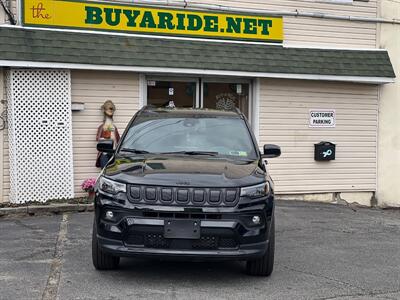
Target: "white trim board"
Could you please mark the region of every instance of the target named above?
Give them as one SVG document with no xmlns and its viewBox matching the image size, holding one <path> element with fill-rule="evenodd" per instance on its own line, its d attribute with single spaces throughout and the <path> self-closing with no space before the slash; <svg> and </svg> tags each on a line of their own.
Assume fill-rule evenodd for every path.
<svg viewBox="0 0 400 300">
<path fill-rule="evenodd" d="M 258 145 L 260 142 L 259 122 L 260 120 L 260 88 L 261 84 L 259 78 L 256 78 L 253 82 L 253 91 L 252 93 L 253 97 L 251 115 L 252 115 L 251 122 L 252 120 L 251 125 L 256 138 Z"/>
<path fill-rule="evenodd" d="M 222 76 L 248 77 L 251 78 L 267 78 L 290 79 L 329 81 L 335 81 L 361 83 L 372 84 L 378 84 L 393 83 L 395 78 L 384 77 L 350 76 L 323 75 L 303 74 L 271 73 L 263 72 L 228 71 L 224 70 L 195 69 L 155 67 L 143 67 L 129 66 L 107 65 L 84 64 L 66 63 L 42 62 L 6 60 L 0 60 L 0 66 L 10 67 L 31 68 L 75 69 L 86 70 L 120 71 L 144 73 L 173 74 L 199 75 Z"/>
<path fill-rule="evenodd" d="M 366 48 L 358 47 L 360 48 L 354 47 L 340 47 L 332 45 L 317 45 L 313 44 L 301 43 L 289 41 L 285 41 L 281 44 L 283 48 L 298 49 L 308 49 L 329 50 L 333 50 L 354 51 L 362 51 L 383 52 L 387 52 L 387 49 L 383 48 Z"/>
</svg>

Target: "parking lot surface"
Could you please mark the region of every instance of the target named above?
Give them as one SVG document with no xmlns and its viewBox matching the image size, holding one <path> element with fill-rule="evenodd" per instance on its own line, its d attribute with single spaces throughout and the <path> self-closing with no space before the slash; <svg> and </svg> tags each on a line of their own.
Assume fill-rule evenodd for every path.
<svg viewBox="0 0 400 300">
<path fill-rule="evenodd" d="M 93 268 L 91 260 L 91 234 L 93 217 L 92 213 L 85 213 L 30 217 L 0 220 L 0 299 L 283 299 L 400 299 L 400 210 L 355 209 L 345 206 L 284 201 L 279 201 L 276 208 L 276 243 L 275 270 L 270 278 L 246 276 L 243 262 L 181 262 L 133 259 L 121 259 L 120 270 L 99 272 Z"/>
</svg>

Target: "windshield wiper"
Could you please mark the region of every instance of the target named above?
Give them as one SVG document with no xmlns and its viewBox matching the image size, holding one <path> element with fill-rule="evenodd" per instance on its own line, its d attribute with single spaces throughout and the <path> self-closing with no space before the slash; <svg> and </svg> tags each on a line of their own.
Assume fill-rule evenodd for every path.
<svg viewBox="0 0 400 300">
<path fill-rule="evenodd" d="M 179 151 L 175 152 L 164 152 L 160 154 L 176 154 L 193 155 L 201 155 L 214 156 L 218 155 L 218 152 L 202 151 Z"/>
<path fill-rule="evenodd" d="M 150 152 L 143 150 L 134 149 L 126 148 L 122 148 L 120 151 L 133 153 L 138 154 L 145 154 L 150 153 Z"/>
</svg>

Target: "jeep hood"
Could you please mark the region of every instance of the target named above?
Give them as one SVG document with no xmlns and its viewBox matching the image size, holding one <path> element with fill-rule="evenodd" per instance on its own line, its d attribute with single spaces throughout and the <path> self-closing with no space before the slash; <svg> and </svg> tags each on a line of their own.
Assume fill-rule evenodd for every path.
<svg viewBox="0 0 400 300">
<path fill-rule="evenodd" d="M 179 155 L 180 156 L 162 155 L 137 155 L 133 156 L 116 156 L 113 162 L 106 167 L 103 174 L 111 179 L 130 184 L 156 185 L 167 186 L 209 187 L 235 187 L 253 185 L 261 182 L 265 180 L 265 172 L 258 165 L 258 161 L 240 161 L 221 158 Z"/>
</svg>

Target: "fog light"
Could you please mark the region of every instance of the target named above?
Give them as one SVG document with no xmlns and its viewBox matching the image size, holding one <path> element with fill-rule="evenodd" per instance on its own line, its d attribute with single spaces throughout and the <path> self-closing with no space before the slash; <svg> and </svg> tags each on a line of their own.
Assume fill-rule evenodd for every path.
<svg viewBox="0 0 400 300">
<path fill-rule="evenodd" d="M 105 218 L 108 219 L 113 219 L 114 217 L 114 215 L 112 211 L 106 211 Z"/>
<path fill-rule="evenodd" d="M 261 220 L 260 216 L 255 215 L 255 216 L 252 217 L 252 222 L 257 225 L 260 224 Z"/>
</svg>

